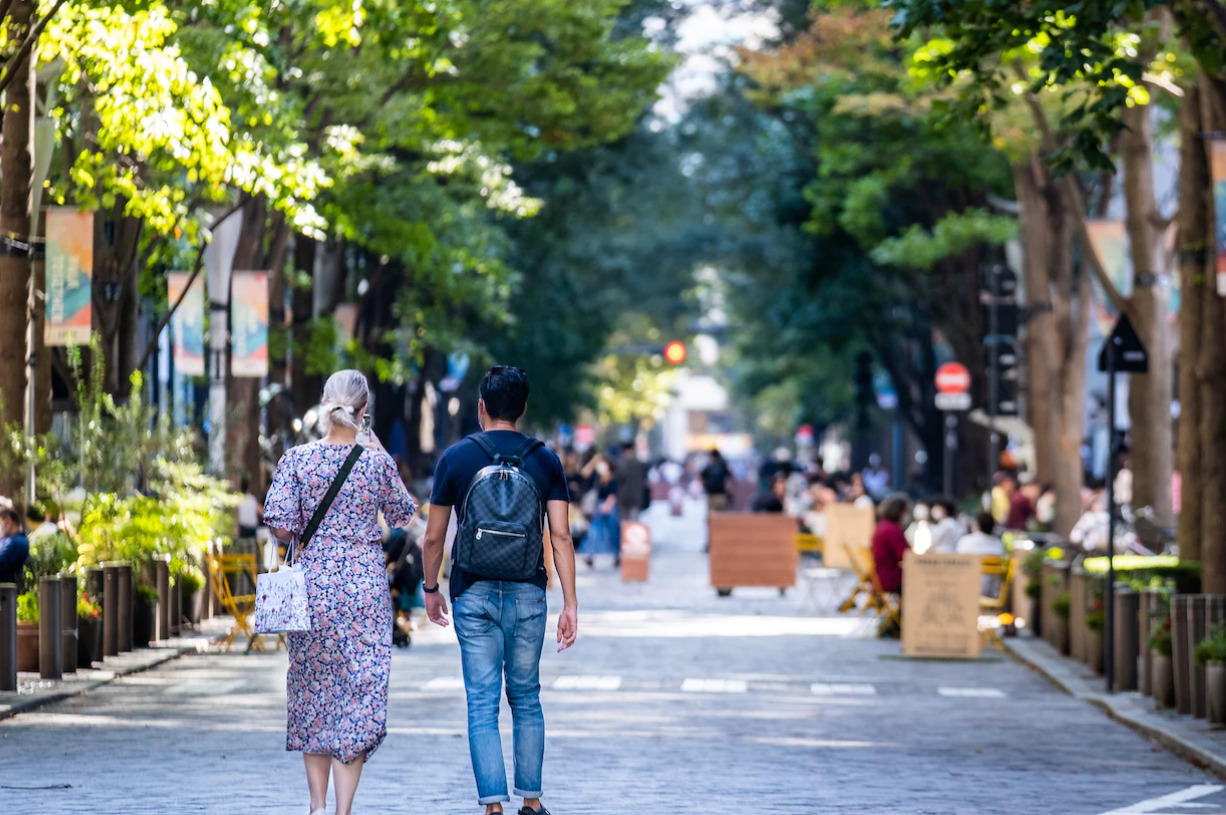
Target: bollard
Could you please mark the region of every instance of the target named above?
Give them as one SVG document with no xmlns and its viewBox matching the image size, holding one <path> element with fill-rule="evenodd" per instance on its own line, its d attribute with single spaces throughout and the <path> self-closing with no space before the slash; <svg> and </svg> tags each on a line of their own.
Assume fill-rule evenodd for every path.
<svg viewBox="0 0 1226 815">
<path fill-rule="evenodd" d="M 17 691 L 17 593 L 16 584 L 3 582 L 0 586 L 0 691 Z"/>
<path fill-rule="evenodd" d="M 1070 571 L 1069 590 L 1070 594 L 1069 635 L 1069 653 L 1072 658 L 1081 662 L 1087 662 L 1089 649 L 1086 640 L 1086 612 L 1090 593 L 1085 572 L 1081 566 L 1075 566 Z"/>
<path fill-rule="evenodd" d="M 128 563 L 119 563 L 117 570 L 117 586 L 118 602 L 117 635 L 118 649 L 120 653 L 133 651 L 133 582 L 132 565 Z"/>
<path fill-rule="evenodd" d="M 62 593 L 62 583 L 59 578 L 44 577 L 39 580 L 39 667 L 41 679 L 59 680 L 63 677 L 62 615 L 61 597 Z"/>
<path fill-rule="evenodd" d="M 1195 663 L 1194 654 L 1196 645 L 1207 636 L 1206 594 L 1190 595 L 1188 608 L 1187 653 L 1190 666 L 1191 713 L 1196 718 L 1207 718 L 1206 672 L 1205 666 Z"/>
<path fill-rule="evenodd" d="M 175 585 L 170 590 L 170 605 L 169 609 L 170 617 L 169 632 L 172 637 L 180 634 L 183 623 L 183 614 L 182 603 L 183 595 L 180 581 L 176 581 Z"/>
<path fill-rule="evenodd" d="M 1162 620 L 1154 617 L 1161 605 L 1162 591 L 1155 589 L 1146 589 L 1142 594 L 1138 616 L 1140 656 L 1138 660 L 1139 690 L 1144 696 L 1152 696 L 1153 692 L 1152 678 L 1153 662 L 1149 643 L 1156 625 L 1162 625 Z"/>
<path fill-rule="evenodd" d="M 155 584 L 159 597 L 155 608 L 154 641 L 163 641 L 169 639 L 171 622 L 171 595 L 169 581 L 169 571 L 170 559 L 168 555 L 158 557 L 155 562 Z"/>
<path fill-rule="evenodd" d="M 62 653 L 63 673 L 75 673 L 78 669 L 78 651 L 77 578 L 69 575 L 61 577 Z"/>
<path fill-rule="evenodd" d="M 119 622 L 119 607 L 118 562 L 103 563 L 104 584 L 103 599 L 103 634 L 102 638 L 104 656 L 116 656 L 119 652 L 118 626 Z"/>
<path fill-rule="evenodd" d="M 1176 711 L 1181 714 L 1189 715 L 1192 709 L 1190 668 L 1191 664 L 1191 654 L 1188 647 L 1189 594 L 1178 594 L 1173 596 L 1171 604 L 1172 656 L 1172 666 L 1174 680 Z"/>
<path fill-rule="evenodd" d="M 208 564 L 215 554 L 219 554 L 217 544 L 213 542 L 208 542 L 206 550 L 205 576 L 206 580 L 204 591 L 204 619 L 212 619 L 220 614 L 219 602 L 217 598 L 217 593 L 213 585 L 214 580 L 211 569 L 209 569 Z"/>
<path fill-rule="evenodd" d="M 1138 686 L 1138 660 L 1140 647 L 1138 621 L 1140 602 L 1140 596 L 1132 588 L 1122 587 L 1116 589 L 1115 602 L 1114 625 L 1115 690 L 1126 691 L 1136 690 Z"/>
</svg>

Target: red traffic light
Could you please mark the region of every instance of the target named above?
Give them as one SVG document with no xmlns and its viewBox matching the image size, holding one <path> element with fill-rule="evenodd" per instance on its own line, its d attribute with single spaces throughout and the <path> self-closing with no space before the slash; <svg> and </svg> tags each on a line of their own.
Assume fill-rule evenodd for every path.
<svg viewBox="0 0 1226 815">
<path fill-rule="evenodd" d="M 685 361 L 687 354 L 687 349 L 684 343 L 677 341 L 672 341 L 666 345 L 664 352 L 664 356 L 667 361 L 675 365 L 680 364 Z"/>
</svg>

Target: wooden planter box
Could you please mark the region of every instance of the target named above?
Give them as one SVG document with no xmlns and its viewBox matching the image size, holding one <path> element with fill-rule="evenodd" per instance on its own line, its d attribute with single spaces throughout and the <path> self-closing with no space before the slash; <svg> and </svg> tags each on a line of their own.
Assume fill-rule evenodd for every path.
<svg viewBox="0 0 1226 815">
<path fill-rule="evenodd" d="M 797 527 L 795 519 L 778 514 L 714 513 L 709 516 L 709 547 L 711 585 L 724 597 L 736 587 L 776 587 L 782 592 L 795 584 L 799 558 L 795 542 Z"/>
</svg>

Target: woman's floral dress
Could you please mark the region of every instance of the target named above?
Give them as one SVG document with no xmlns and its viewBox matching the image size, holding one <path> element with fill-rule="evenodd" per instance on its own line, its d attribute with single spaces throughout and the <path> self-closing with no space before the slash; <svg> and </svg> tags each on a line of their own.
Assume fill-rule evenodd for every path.
<svg viewBox="0 0 1226 815">
<path fill-rule="evenodd" d="M 348 764 L 371 754 L 385 738 L 393 620 L 377 515 L 381 510 L 389 527 L 405 526 L 417 510 L 388 454 L 370 449 L 363 451 L 322 522 L 298 560 L 305 570 L 312 627 L 310 631 L 289 633 L 287 750 L 330 755 Z M 301 534 L 353 447 L 346 445 L 330 445 L 316 442 L 287 450 L 279 463 L 265 502 L 265 519 L 268 526 Z"/>
</svg>

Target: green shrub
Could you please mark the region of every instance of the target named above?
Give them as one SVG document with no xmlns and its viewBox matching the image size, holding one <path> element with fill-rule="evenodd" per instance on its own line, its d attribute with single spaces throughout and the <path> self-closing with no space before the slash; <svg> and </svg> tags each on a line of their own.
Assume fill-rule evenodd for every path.
<svg viewBox="0 0 1226 815">
<path fill-rule="evenodd" d="M 1041 583 L 1037 581 L 1032 581 L 1027 583 L 1025 590 L 1026 595 L 1033 600 L 1039 600 L 1041 596 Z"/>
<path fill-rule="evenodd" d="M 1150 649 L 1166 657 L 1171 657 L 1173 653 L 1173 639 L 1170 629 L 1165 625 L 1161 625 L 1150 635 L 1149 645 Z"/>
<path fill-rule="evenodd" d="M 1088 629 L 1101 635 L 1105 628 L 1105 612 L 1100 610 L 1092 610 L 1087 612 L 1085 622 Z"/>
<path fill-rule="evenodd" d="M 38 594 L 34 591 L 29 591 L 18 596 L 17 611 L 17 618 L 19 622 L 38 622 L 40 618 Z"/>
<path fill-rule="evenodd" d="M 1052 603 L 1052 611 L 1059 617 L 1063 619 L 1069 619 L 1071 612 L 1071 595 L 1066 591 L 1057 596 Z"/>
<path fill-rule="evenodd" d="M 138 583 L 135 587 L 135 597 L 137 601 L 147 604 L 154 604 L 158 602 L 160 596 L 156 588 L 144 583 Z"/>
<path fill-rule="evenodd" d="M 184 595 L 189 595 L 199 591 L 204 587 L 204 578 L 202 573 L 197 567 L 184 567 L 175 577 L 175 581 Z"/>
<path fill-rule="evenodd" d="M 78 600 L 77 609 L 77 613 L 78 619 L 95 620 L 101 616 L 102 610 L 100 604 L 94 601 L 88 592 L 82 592 Z"/>
<path fill-rule="evenodd" d="M 1194 651 L 1194 657 L 1197 665 L 1207 665 L 1213 663 L 1226 664 L 1226 625 L 1218 624 L 1212 627 L 1208 636 L 1197 644 Z"/>
</svg>

